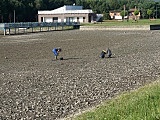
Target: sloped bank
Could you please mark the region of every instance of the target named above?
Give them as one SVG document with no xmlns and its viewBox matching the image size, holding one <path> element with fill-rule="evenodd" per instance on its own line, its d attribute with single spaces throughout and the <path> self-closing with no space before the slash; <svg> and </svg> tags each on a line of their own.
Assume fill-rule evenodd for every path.
<svg viewBox="0 0 160 120">
<path fill-rule="evenodd" d="M 80 30 L 150 30 L 150 25 L 133 25 L 135 26 L 131 25 L 133 26 L 80 26 Z"/>
</svg>

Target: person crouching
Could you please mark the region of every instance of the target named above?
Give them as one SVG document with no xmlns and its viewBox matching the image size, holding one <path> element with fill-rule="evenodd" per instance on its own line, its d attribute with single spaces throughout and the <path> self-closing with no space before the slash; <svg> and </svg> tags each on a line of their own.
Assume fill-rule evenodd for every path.
<svg viewBox="0 0 160 120">
<path fill-rule="evenodd" d="M 104 58 L 105 57 L 106 51 L 104 50 L 103 49 L 100 55 L 100 58 Z"/>
<path fill-rule="evenodd" d="M 63 51 L 61 49 L 61 48 L 54 48 L 52 51 L 54 54 L 56 60 L 58 59 L 57 56 L 58 58 L 59 52 Z"/>
<path fill-rule="evenodd" d="M 112 54 L 111 50 L 108 48 L 106 51 L 106 52 L 108 56 L 108 58 L 111 58 Z"/>
</svg>

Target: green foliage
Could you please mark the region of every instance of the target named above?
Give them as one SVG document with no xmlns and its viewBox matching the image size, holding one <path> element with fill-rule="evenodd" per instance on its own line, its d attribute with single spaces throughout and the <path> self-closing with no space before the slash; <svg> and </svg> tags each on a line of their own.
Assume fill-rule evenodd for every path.
<svg viewBox="0 0 160 120">
<path fill-rule="evenodd" d="M 134 16 L 135 14 L 136 16 L 139 14 L 139 10 L 135 10 L 134 12 Z"/>
<path fill-rule="evenodd" d="M 40 9 L 43 4 L 43 0 L 35 0 L 34 3 L 35 3 L 35 7 L 38 9 Z"/>
<path fill-rule="evenodd" d="M 12 21 L 13 23 L 13 15 L 15 9 L 16 13 L 16 22 L 35 22 L 38 10 L 52 10 L 63 6 L 64 5 L 73 5 L 75 2 L 75 5 L 79 5 L 83 6 L 84 9 L 92 9 L 95 13 L 102 14 L 102 12 L 105 16 L 104 19 L 109 19 L 109 17 L 108 15 L 110 10 L 123 10 L 123 6 L 125 5 L 126 7 L 126 11 L 130 9 L 130 8 L 134 8 L 136 6 L 139 11 L 141 12 L 142 18 L 148 18 L 147 10 L 149 9 L 152 10 L 152 14 L 151 14 L 153 17 L 156 16 L 159 18 L 160 18 L 160 1 L 156 2 L 155 2 L 151 0 L 135 0 L 137 1 L 129 0 L 0 0 L 0 22 L 8 22 Z M 104 13 L 105 11 L 105 15 Z"/>
<path fill-rule="evenodd" d="M 120 12 L 120 14 L 124 19 L 124 15 L 125 17 L 127 15 L 127 11 L 124 11 L 124 10 Z"/>
<path fill-rule="evenodd" d="M 103 19 L 106 20 L 111 20 L 111 18 L 109 14 L 105 12 L 103 12 Z"/>
<path fill-rule="evenodd" d="M 135 17 L 135 21 L 137 21 L 137 15 L 139 14 L 139 10 L 135 10 L 134 13 Z"/>
<path fill-rule="evenodd" d="M 118 26 L 127 26 L 125 27 L 130 26 L 135 26 L 148 25 L 148 26 L 151 25 L 159 24 L 160 23 L 160 19 L 153 20 L 149 21 L 148 19 L 141 19 L 137 22 L 133 22 L 133 20 L 128 20 L 128 22 L 123 22 L 119 21 L 109 20 L 104 19 L 102 23 L 100 24 L 85 23 L 84 23 L 80 25 L 87 26 L 107 26 L 111 27 Z"/>
<path fill-rule="evenodd" d="M 151 14 L 152 14 L 152 10 L 150 9 L 149 9 L 148 8 L 147 13 L 149 15 L 149 19 Z"/>
</svg>

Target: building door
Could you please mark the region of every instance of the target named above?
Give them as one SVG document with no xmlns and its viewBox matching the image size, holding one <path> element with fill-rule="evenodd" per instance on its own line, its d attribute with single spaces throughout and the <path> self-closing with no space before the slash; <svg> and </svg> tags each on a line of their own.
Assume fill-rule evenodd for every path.
<svg viewBox="0 0 160 120">
<path fill-rule="evenodd" d="M 43 17 L 41 17 L 41 22 L 43 22 Z"/>
<path fill-rule="evenodd" d="M 77 17 L 77 22 L 79 22 L 79 17 Z"/>
<path fill-rule="evenodd" d="M 87 22 L 91 22 L 91 16 L 89 16 L 89 21 Z"/>
<path fill-rule="evenodd" d="M 83 17 L 83 24 L 85 21 L 85 17 Z"/>
</svg>

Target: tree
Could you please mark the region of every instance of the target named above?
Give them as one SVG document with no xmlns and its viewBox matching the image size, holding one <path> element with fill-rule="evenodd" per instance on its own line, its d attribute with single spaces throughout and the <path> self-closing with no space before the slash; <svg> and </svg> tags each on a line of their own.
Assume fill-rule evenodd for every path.
<svg viewBox="0 0 160 120">
<path fill-rule="evenodd" d="M 44 0 L 36 0 L 34 1 L 36 9 L 40 9 L 42 7 L 43 1 Z"/>
<path fill-rule="evenodd" d="M 123 20 L 126 15 L 127 15 L 127 11 L 124 11 L 124 10 L 120 12 L 120 14 L 122 17 Z"/>
<path fill-rule="evenodd" d="M 119 2 L 119 0 L 108 0 L 109 5 L 111 10 L 115 10 L 119 9 L 120 5 Z"/>
<path fill-rule="evenodd" d="M 13 15 L 15 9 L 16 13 L 16 21 L 19 22 L 31 22 L 36 21 L 36 17 L 38 9 L 39 10 L 51 10 L 56 9 L 63 6 L 64 5 L 72 5 L 75 3 L 76 5 L 83 6 L 83 9 L 91 9 L 96 13 L 100 14 L 104 14 L 105 18 L 104 16 L 105 19 L 109 19 L 109 11 L 112 10 L 122 10 L 124 5 L 126 6 L 126 10 L 128 10 L 137 6 L 137 9 L 140 11 L 143 18 L 148 18 L 147 10 L 149 9 L 152 10 L 152 13 L 148 15 L 151 17 L 151 15 L 155 16 L 159 18 L 160 14 L 160 10 L 159 5 L 160 7 L 160 1 L 154 2 L 156 1 L 150 0 L 0 0 L 0 22 L 8 22 L 13 21 Z"/>
<path fill-rule="evenodd" d="M 135 21 L 137 21 L 137 15 L 139 14 L 139 10 L 135 10 L 134 13 L 135 17 Z"/>
<path fill-rule="evenodd" d="M 110 13 L 103 12 L 103 19 L 106 20 L 111 20 L 111 18 L 109 14 Z"/>
<path fill-rule="evenodd" d="M 147 11 L 148 16 L 149 14 L 149 20 L 152 13 L 152 11 L 153 10 L 149 9 Z"/>
</svg>

